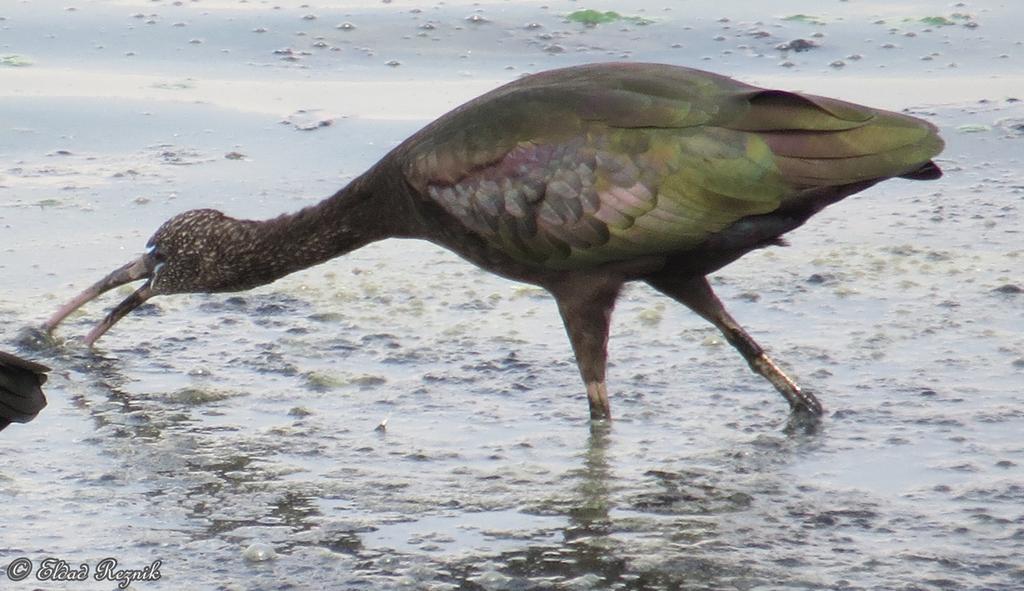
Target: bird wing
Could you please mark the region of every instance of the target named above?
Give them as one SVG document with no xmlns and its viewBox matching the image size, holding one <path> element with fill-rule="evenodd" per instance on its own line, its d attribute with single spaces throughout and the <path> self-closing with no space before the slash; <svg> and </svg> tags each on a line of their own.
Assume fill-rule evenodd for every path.
<svg viewBox="0 0 1024 591">
<path fill-rule="evenodd" d="M 467 229 L 518 260 L 551 268 L 580 268 L 639 256 L 686 251 L 746 216 L 772 212 L 819 187 L 841 185 L 912 172 L 942 148 L 932 127 L 916 119 L 819 97 L 759 89 L 715 74 L 677 67 L 645 64 L 606 64 L 552 71 L 515 81 L 462 106 L 429 125 L 403 145 L 406 180 L 421 194 L 439 205 Z"/>
</svg>

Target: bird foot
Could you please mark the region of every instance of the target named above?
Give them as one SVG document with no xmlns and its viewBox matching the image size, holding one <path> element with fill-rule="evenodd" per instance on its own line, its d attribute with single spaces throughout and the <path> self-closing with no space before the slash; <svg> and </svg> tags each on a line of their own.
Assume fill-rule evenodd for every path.
<svg viewBox="0 0 1024 591">
<path fill-rule="evenodd" d="M 794 414 L 802 414 L 817 417 L 823 414 L 824 408 L 814 395 L 803 390 L 779 368 L 775 362 L 762 352 L 751 364 L 754 370 L 768 380 L 788 401 Z"/>
<path fill-rule="evenodd" d="M 586 386 L 590 409 L 591 420 L 606 420 L 611 419 L 610 404 L 608 397 L 606 384 L 603 382 L 587 382 Z"/>
<path fill-rule="evenodd" d="M 782 432 L 790 436 L 799 435 L 815 435 L 819 430 L 822 424 L 821 415 L 810 412 L 806 409 L 793 409 Z"/>
</svg>

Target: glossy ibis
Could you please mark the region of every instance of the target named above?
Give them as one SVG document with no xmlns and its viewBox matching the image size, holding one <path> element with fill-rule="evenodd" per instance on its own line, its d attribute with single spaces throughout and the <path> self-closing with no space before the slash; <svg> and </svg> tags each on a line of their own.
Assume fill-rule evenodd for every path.
<svg viewBox="0 0 1024 591">
<path fill-rule="evenodd" d="M 56 312 L 43 327 L 50 331 L 75 308 L 114 287 L 138 280 L 147 280 L 84 338 L 89 346 L 119 320 L 152 296 L 188 292 L 228 292 L 253 288 L 385 238 L 419 238 L 441 245 L 489 272 L 546 288 L 556 301 L 578 363 L 594 419 L 611 416 L 605 379 L 607 341 L 612 310 L 623 283 L 640 280 L 685 305 L 717 327 L 756 372 L 770 381 L 794 409 L 820 415 L 822 407 L 813 395 L 800 389 L 726 311 L 704 277 L 755 248 L 773 245 L 824 207 L 891 177 L 925 180 L 942 176 L 932 159 L 944 148 L 934 126 L 918 118 L 817 96 L 760 88 L 704 71 L 659 64 L 615 63 L 572 67 L 526 76 L 485 94 L 440 117 L 389 152 L 368 171 L 319 204 L 265 221 L 239 220 L 209 208 L 184 212 L 164 223 L 149 241 L 144 255 L 109 274 Z"/>
</svg>

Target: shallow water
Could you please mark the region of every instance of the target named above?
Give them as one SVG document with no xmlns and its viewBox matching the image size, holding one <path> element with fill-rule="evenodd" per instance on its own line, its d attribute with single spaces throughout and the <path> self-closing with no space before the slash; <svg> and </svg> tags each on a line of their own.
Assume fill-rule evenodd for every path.
<svg viewBox="0 0 1024 591">
<path fill-rule="evenodd" d="M 701 2 L 587 6 L 652 20 L 586 27 L 563 19 L 578 3 L 424 3 L 395 1 L 383 4 L 184 2 L 8 3 L 0 6 L 0 268 L 7 280 L 0 298 L 3 346 L 52 365 L 48 407 L 32 424 L 11 426 L 0 436 L 0 564 L 53 557 L 94 567 L 106 556 L 137 570 L 160 559 L 161 580 L 134 582 L 134 589 L 1017 589 L 1024 586 L 1024 297 L 1021 293 L 1024 117 L 1019 8 L 1006 3 L 864 2 Z M 89 353 L 76 342 L 125 291 L 89 305 L 60 328 L 56 345 L 32 345 L 19 336 L 79 290 L 136 254 L 160 222 L 185 208 L 215 207 L 241 217 L 267 217 L 315 202 L 352 178 L 431 117 L 522 72 L 606 59 L 671 62 L 917 113 L 941 126 L 948 145 L 938 183 L 888 182 L 829 209 L 790 236 L 791 248 L 756 251 L 712 278 L 734 315 L 830 409 L 817 432 L 788 428 L 784 402 L 701 320 L 643 287 L 629 288 L 616 311 L 611 346 L 614 424 L 590 426 L 574 363 L 552 302 L 540 291 L 489 276 L 434 246 L 390 240 L 245 294 L 161 297 L 123 321 Z M 112 589 L 116 582 L 44 582 L 31 577 L 10 589 Z M 774 49 L 797 38 L 819 45 L 803 53 Z M 925 17 L 947 17 L 952 25 L 929 25 Z"/>
</svg>

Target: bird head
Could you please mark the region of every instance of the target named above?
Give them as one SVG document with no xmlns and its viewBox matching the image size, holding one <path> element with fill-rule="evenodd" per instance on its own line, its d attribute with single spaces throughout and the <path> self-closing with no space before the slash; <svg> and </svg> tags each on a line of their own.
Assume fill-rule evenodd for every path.
<svg viewBox="0 0 1024 591">
<path fill-rule="evenodd" d="M 160 226 L 146 244 L 146 253 L 134 262 L 144 261 L 149 271 L 146 276 L 152 295 L 222 291 L 227 278 L 227 265 L 240 222 L 213 209 L 198 209 L 184 212 L 170 219 Z"/>
<path fill-rule="evenodd" d="M 237 288 L 231 270 L 229 252 L 237 243 L 241 222 L 212 209 L 199 209 L 184 212 L 166 221 L 149 240 L 144 254 L 110 273 L 63 306 L 42 327 L 49 333 L 65 318 L 78 308 L 109 290 L 139 280 L 145 280 L 144 284 L 114 308 L 83 340 L 89 347 L 117 322 L 153 296 L 166 294 L 226 291 Z"/>
</svg>

